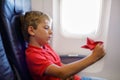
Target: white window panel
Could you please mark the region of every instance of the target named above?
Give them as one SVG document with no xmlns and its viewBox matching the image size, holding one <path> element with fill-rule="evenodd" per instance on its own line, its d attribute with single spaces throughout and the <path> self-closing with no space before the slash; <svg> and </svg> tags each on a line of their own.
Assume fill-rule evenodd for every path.
<svg viewBox="0 0 120 80">
<path fill-rule="evenodd" d="M 61 12 L 60 16 L 61 20 L 60 18 L 61 24 L 61 31 L 64 36 L 71 37 L 78 37 L 82 36 L 82 37 L 86 36 L 90 36 L 90 35 L 94 36 L 98 33 L 100 20 L 101 15 L 101 11 L 102 7 L 101 9 L 102 4 L 102 0 L 68 0 L 70 1 L 66 0 L 61 0 L 60 9 L 60 14 Z"/>
</svg>

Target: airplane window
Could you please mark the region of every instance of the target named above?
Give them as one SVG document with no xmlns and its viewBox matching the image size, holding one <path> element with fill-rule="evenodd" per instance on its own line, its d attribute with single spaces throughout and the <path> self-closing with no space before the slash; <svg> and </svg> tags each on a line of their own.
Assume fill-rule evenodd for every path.
<svg viewBox="0 0 120 80">
<path fill-rule="evenodd" d="M 51 44 L 55 51 L 60 55 L 76 56 L 83 55 L 88 55 L 92 52 L 90 50 L 81 48 L 82 45 L 86 44 L 87 37 L 88 37 L 96 41 L 100 41 L 104 42 L 104 46 L 106 46 L 107 37 L 106 37 L 108 33 L 109 23 L 110 13 L 111 7 L 111 3 L 110 1 L 102 0 L 54 0 L 53 3 L 53 7 L 52 5 L 53 13 L 52 11 L 53 17 L 53 35 L 52 42 Z"/>
<path fill-rule="evenodd" d="M 90 50 L 81 48 L 85 43 L 86 45 L 86 38 L 88 37 L 96 41 L 102 41 L 104 42 L 104 46 L 106 49 L 107 38 L 109 25 L 109 21 L 111 9 L 111 0 L 53 0 L 52 7 L 51 5 L 52 10 L 53 26 L 53 35 L 52 42 L 51 44 L 55 51 L 60 55 L 62 60 L 66 62 L 64 63 L 68 63 L 68 61 L 78 60 L 78 59 L 82 58 L 87 55 L 91 54 L 91 52 Z M 84 71 L 93 73 L 101 71 L 104 65 L 104 61 L 102 61 L 90 67 L 86 70 Z M 96 67 L 97 69 L 93 68 Z"/>
<path fill-rule="evenodd" d="M 61 0 L 60 5 L 60 17 L 61 27 L 61 31 L 64 36 L 70 37 L 83 36 L 81 37 L 91 36 L 95 36 L 97 33 L 99 29 L 99 25 L 100 21 L 101 13 L 102 0 L 68 0 L 70 1 L 66 0 Z"/>
</svg>

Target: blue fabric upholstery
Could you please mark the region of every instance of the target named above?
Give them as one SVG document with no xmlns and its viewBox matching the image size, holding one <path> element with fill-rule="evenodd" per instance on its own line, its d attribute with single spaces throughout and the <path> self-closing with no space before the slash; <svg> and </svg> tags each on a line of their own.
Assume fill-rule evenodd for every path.
<svg viewBox="0 0 120 80">
<path fill-rule="evenodd" d="M 14 75 L 11 67 L 8 60 L 6 55 L 5 52 L 1 38 L 1 33 L 0 36 L 0 80 L 15 80 L 15 75 Z"/>
<path fill-rule="evenodd" d="M 18 74 L 20 79 L 23 80 L 31 80 L 31 77 L 28 70 L 25 59 L 25 53 L 24 53 L 26 46 L 25 48 L 25 44 L 21 31 L 21 27 L 20 16 L 26 12 L 27 11 L 31 10 L 31 1 L 29 0 L 0 0 L 0 27 L 1 35 L 5 51 L 6 51 L 6 56 L 7 56 L 9 61 L 12 65 L 15 72 L 16 71 Z"/>
</svg>

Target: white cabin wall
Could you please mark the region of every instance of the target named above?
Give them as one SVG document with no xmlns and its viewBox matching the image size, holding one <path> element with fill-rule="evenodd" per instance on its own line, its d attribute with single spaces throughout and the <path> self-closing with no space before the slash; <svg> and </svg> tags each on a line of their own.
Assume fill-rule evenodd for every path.
<svg viewBox="0 0 120 80">
<path fill-rule="evenodd" d="M 53 0 L 31 0 L 32 6 L 32 10 L 36 10 L 41 11 L 46 13 L 52 17 L 53 15 L 53 7 L 52 3 L 53 5 Z"/>
<path fill-rule="evenodd" d="M 120 74 L 119 76 L 120 72 L 120 61 L 119 63 L 120 59 L 120 41 L 119 43 L 120 39 L 120 0 L 112 0 L 111 5 L 111 9 L 109 23 L 108 27 L 109 25 L 107 38 L 106 51 L 106 56 L 104 58 L 104 67 L 102 71 L 97 73 L 91 73 L 93 74 L 89 73 L 79 73 L 82 75 L 97 76 L 103 77 L 109 80 L 119 80 L 120 78 Z"/>
<path fill-rule="evenodd" d="M 120 61 L 119 63 L 120 59 L 120 41 L 119 43 L 120 39 L 120 0 L 111 0 L 111 5 L 110 16 L 108 24 L 108 32 L 106 38 L 107 42 L 105 48 L 106 46 L 106 53 L 107 53 L 105 57 L 103 58 L 104 62 L 104 65 L 101 71 L 96 73 L 92 73 L 86 72 L 83 71 L 78 74 L 81 75 L 94 76 L 103 77 L 109 80 L 119 80 L 120 78 Z M 39 10 L 49 14 L 52 18 L 54 13 L 53 10 L 53 9 L 57 9 L 54 7 L 53 6 L 53 1 L 57 1 L 55 0 L 31 0 L 32 2 L 32 10 Z M 58 18 L 55 15 L 56 19 Z M 55 24 L 54 22 L 55 25 L 57 22 L 56 23 L 54 19 Z M 105 1 L 110 1 L 108 0 L 107 0 Z M 56 34 L 55 34 L 53 35 L 58 35 Z"/>
<path fill-rule="evenodd" d="M 105 74 L 109 76 L 107 77 L 112 77 L 108 80 L 119 80 L 120 78 L 120 74 L 119 76 L 120 72 L 120 61 L 119 63 L 120 59 L 120 0 L 112 0 L 111 12 L 109 24 L 108 36 L 106 37 L 108 37 L 107 41 L 108 40 L 106 52 L 107 51 L 105 66 L 104 73 L 107 73 Z"/>
</svg>

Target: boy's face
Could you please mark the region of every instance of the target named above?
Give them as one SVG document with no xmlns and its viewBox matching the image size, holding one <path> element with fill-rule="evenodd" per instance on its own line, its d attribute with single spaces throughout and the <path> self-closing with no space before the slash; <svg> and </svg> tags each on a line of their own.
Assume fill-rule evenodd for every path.
<svg viewBox="0 0 120 80">
<path fill-rule="evenodd" d="M 34 41 L 35 41 L 41 46 L 47 43 L 49 43 L 50 39 L 52 35 L 51 26 L 51 22 L 49 20 L 46 19 L 42 20 L 42 22 L 36 27 L 38 28 L 33 30 L 34 32 L 34 36 L 33 34 Z"/>
</svg>

